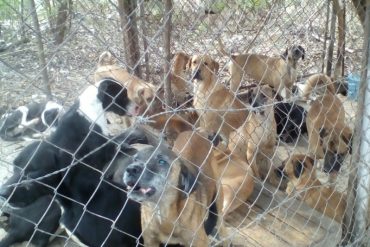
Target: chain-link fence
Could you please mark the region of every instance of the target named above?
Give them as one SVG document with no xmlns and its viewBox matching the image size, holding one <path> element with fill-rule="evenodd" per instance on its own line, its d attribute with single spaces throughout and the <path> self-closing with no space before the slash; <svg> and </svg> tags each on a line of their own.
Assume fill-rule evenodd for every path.
<svg viewBox="0 0 370 247">
<path fill-rule="evenodd" d="M 0 246 L 27 245 L 44 246 L 155 246 L 162 245 L 201 246 L 370 246 L 368 232 L 369 165 L 368 154 L 369 32 L 369 1 L 343 0 L 322 1 L 208 0 L 160 1 L 128 0 L 108 1 L 46 0 L 42 1 L 4 0 L 0 2 L 0 47 L 1 95 L 0 146 L 1 189 Z"/>
</svg>

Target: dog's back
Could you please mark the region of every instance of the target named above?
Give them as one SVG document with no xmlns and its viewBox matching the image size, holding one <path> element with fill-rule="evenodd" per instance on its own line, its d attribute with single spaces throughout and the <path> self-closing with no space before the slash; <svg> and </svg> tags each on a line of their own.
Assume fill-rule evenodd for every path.
<svg viewBox="0 0 370 247">
<path fill-rule="evenodd" d="M 317 92 L 321 95 L 319 96 L 324 96 L 328 94 L 335 94 L 335 89 L 334 84 L 331 79 L 327 75 L 323 74 L 314 74 L 308 78 L 305 84 L 305 85 L 302 96 L 304 99 L 308 99 L 308 98 L 313 92 L 313 91 Z"/>
<path fill-rule="evenodd" d="M 194 166 L 204 170 L 208 174 L 204 174 L 211 177 L 211 178 L 215 178 L 215 175 L 211 173 L 213 173 L 213 169 L 211 166 L 211 161 L 213 158 L 212 148 L 212 144 L 207 138 L 196 132 L 190 131 L 186 131 L 179 134 L 176 140 L 175 139 L 173 150 L 183 159 L 189 162 Z M 194 151 L 194 147 L 197 147 L 197 152 Z"/>
</svg>

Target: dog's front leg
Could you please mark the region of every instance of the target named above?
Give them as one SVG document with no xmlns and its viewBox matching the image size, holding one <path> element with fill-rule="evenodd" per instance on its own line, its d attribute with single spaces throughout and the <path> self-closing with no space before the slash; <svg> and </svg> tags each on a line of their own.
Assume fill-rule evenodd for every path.
<svg viewBox="0 0 370 247">
<path fill-rule="evenodd" d="M 161 243 L 158 238 L 154 236 L 154 235 L 150 233 L 150 234 L 144 232 L 143 235 L 144 242 L 144 246 L 149 247 L 159 247 Z"/>
</svg>

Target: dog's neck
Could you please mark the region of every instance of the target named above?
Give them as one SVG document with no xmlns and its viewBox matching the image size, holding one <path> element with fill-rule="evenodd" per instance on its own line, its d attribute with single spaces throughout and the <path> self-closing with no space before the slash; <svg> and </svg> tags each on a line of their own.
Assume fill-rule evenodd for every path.
<svg viewBox="0 0 370 247">
<path fill-rule="evenodd" d="M 79 100 L 79 111 L 81 114 L 83 116 L 88 120 L 98 125 L 102 130 L 103 134 L 107 135 L 109 134 L 106 117 L 105 117 L 103 108 L 102 103 L 97 97 L 98 93 L 98 88 L 92 85 L 91 85 L 80 95 Z"/>
<path fill-rule="evenodd" d="M 194 83 L 194 87 L 193 87 L 195 99 L 196 101 L 200 101 L 203 103 L 204 103 L 208 100 L 208 96 L 212 93 L 217 91 L 223 87 L 221 84 L 217 83 L 217 78 L 215 75 L 211 75 L 213 76 L 207 80 L 203 80 L 195 79 Z"/>
<path fill-rule="evenodd" d="M 286 57 L 282 57 L 287 64 L 288 66 L 288 70 L 290 69 L 294 69 L 294 71 L 297 67 L 298 60 L 293 59 L 293 58 L 288 57 L 284 58 Z"/>
<path fill-rule="evenodd" d="M 295 188 L 299 193 L 300 197 L 305 198 L 303 197 L 307 196 L 313 192 L 317 191 L 322 185 L 320 181 L 313 175 L 310 176 L 312 177 L 302 177 L 291 182 L 293 183 Z"/>
</svg>

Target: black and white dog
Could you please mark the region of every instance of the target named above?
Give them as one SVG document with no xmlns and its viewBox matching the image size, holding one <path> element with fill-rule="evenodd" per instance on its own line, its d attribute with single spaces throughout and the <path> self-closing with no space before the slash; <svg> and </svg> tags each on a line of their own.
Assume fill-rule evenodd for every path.
<svg viewBox="0 0 370 247">
<path fill-rule="evenodd" d="M 47 102 L 38 103 L 34 102 L 20 107 L 8 113 L 5 113 L 0 119 L 0 136 L 3 140 L 10 141 L 22 140 L 26 137 L 35 138 L 39 137 L 39 133 L 43 132 L 49 128 L 54 128 L 57 126 L 59 117 L 63 114 L 63 107 L 57 103 L 52 101 Z"/>
<path fill-rule="evenodd" d="M 127 97 L 127 89 L 112 79 L 107 79 L 100 82 L 95 86 L 90 86 L 82 93 L 77 101 L 63 116 L 59 121 L 57 129 L 44 141 L 35 142 L 24 149 L 14 161 L 14 166 L 20 168 L 21 172 L 15 173 L 6 184 L 1 191 L 0 196 L 4 197 L 10 205 L 16 205 L 25 209 L 38 199 L 48 195 L 55 195 L 63 211 L 60 221 L 61 225 L 74 237 L 84 244 L 90 246 L 134 246 L 141 241 L 140 208 L 138 203 L 128 200 L 124 188 L 105 178 L 105 172 L 106 168 L 129 153 L 136 151 L 128 145 L 132 143 L 146 143 L 146 137 L 130 129 L 117 137 L 110 137 L 104 112 L 111 112 L 121 115 L 132 115 L 138 107 Z M 15 188 L 9 185 L 15 181 L 22 184 Z M 22 238 L 12 237 L 16 243 Z M 50 221 L 50 226 L 56 222 Z M 13 229 L 18 227 L 12 224 Z"/>
</svg>

